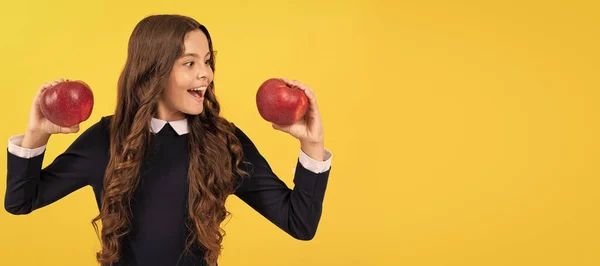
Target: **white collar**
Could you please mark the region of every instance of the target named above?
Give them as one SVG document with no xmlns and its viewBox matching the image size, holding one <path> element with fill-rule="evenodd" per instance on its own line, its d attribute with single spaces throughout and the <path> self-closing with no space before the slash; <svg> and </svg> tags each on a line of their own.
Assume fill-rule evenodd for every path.
<svg viewBox="0 0 600 266">
<path fill-rule="evenodd" d="M 168 123 L 169 123 L 174 130 L 175 130 L 178 135 L 183 135 L 189 133 L 188 123 L 187 122 L 187 118 L 181 119 L 183 120 L 171 121 L 170 122 L 156 118 L 152 118 L 151 123 L 151 128 L 152 132 L 157 133 Z"/>
</svg>

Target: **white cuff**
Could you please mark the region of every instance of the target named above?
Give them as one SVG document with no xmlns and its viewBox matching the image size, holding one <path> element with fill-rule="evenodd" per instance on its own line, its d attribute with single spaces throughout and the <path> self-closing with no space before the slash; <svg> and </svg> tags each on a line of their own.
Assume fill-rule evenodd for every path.
<svg viewBox="0 0 600 266">
<path fill-rule="evenodd" d="M 8 152 L 16 156 L 27 159 L 35 157 L 40 155 L 45 151 L 46 147 L 46 145 L 44 145 L 40 147 L 32 149 L 26 148 L 21 147 L 22 141 L 24 137 L 24 134 L 20 134 L 22 135 L 18 135 L 10 137 L 8 143 Z"/>
<path fill-rule="evenodd" d="M 329 150 L 325 149 L 325 152 L 324 161 L 321 162 L 313 159 L 307 155 L 300 149 L 299 161 L 302 166 L 307 169 L 315 173 L 321 173 L 326 171 L 330 169 L 331 166 L 332 154 Z M 295 169 L 294 167 L 294 171 L 295 173 Z"/>
</svg>

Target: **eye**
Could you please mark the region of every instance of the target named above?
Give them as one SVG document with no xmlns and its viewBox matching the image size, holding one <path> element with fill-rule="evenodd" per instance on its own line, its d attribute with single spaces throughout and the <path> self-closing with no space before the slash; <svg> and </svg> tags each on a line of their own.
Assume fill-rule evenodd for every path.
<svg viewBox="0 0 600 266">
<path fill-rule="evenodd" d="M 190 67 L 194 65 L 194 63 L 195 62 L 192 61 L 184 63 L 184 66 L 186 66 Z"/>
<path fill-rule="evenodd" d="M 205 64 L 211 65 L 213 61 L 212 62 L 212 57 L 211 59 L 207 59 L 205 62 Z"/>
</svg>

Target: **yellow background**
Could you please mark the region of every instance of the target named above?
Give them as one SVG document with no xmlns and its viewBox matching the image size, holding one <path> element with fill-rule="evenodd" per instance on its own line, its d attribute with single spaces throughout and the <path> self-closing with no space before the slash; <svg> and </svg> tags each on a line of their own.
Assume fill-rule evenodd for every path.
<svg viewBox="0 0 600 266">
<path fill-rule="evenodd" d="M 597 1 L 406 1 L 293 1 L 93 1 L 72 1 L 7 1 L 0 10 L 0 30 L 2 141 L 25 130 L 32 96 L 42 83 L 62 77 L 85 80 L 94 90 L 96 103 L 92 117 L 81 125 L 83 130 L 114 110 L 116 81 L 125 61 L 127 40 L 136 23 L 149 13 L 180 13 L 194 17 L 210 29 L 218 55 L 216 78 L 217 93 L 226 116 L 248 133 L 282 179 L 292 186 L 292 170 L 300 147 L 295 139 L 271 128 L 257 113 L 254 98 L 258 85 L 271 76 L 298 79 L 316 89 L 326 132 L 326 146 L 335 154 L 321 222 L 316 238 L 308 242 L 294 240 L 233 196 L 227 202 L 233 215 L 225 227 L 227 233 L 220 265 L 401 265 L 419 266 L 466 265 L 600 265 L 600 105 L 600 52 L 600 9 Z M 0 265 L 94 265 L 98 241 L 89 221 L 98 213 L 91 188 L 87 187 L 27 216 L 15 216 L 0 211 Z M 56 135 L 51 138 L 45 161 L 46 165 L 72 142 L 77 135 Z M 4 201 L 5 181 L 1 181 L 0 200 Z M 0 168 L 5 169 L 6 158 L 2 155 Z"/>
</svg>

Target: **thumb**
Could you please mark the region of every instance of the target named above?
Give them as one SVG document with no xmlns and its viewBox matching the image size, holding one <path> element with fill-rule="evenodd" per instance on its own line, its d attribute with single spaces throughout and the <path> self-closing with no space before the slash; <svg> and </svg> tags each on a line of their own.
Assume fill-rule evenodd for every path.
<svg viewBox="0 0 600 266">
<path fill-rule="evenodd" d="M 77 133 L 80 129 L 79 124 L 69 127 L 61 127 L 60 130 L 61 133 Z"/>
<path fill-rule="evenodd" d="M 284 131 L 282 132 L 287 132 L 287 128 L 289 127 L 285 126 L 284 126 L 273 123 L 271 123 L 273 128 L 277 130 Z"/>
</svg>

